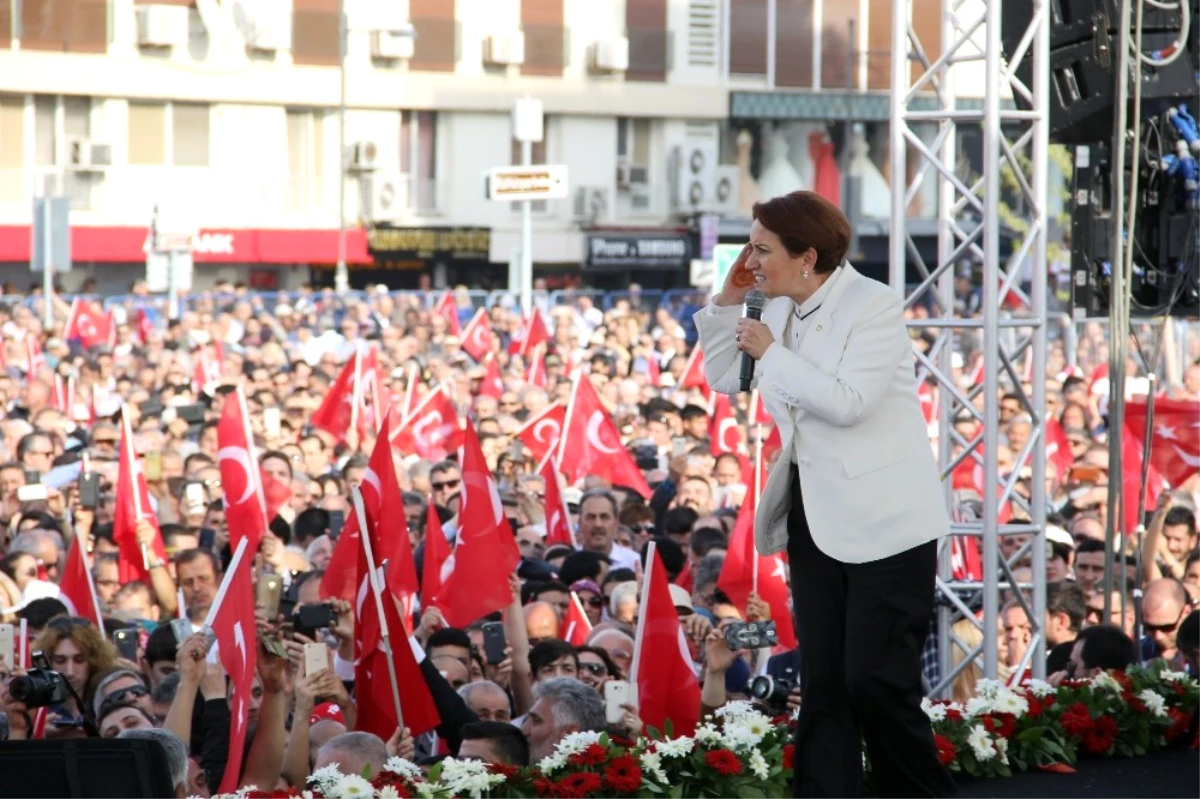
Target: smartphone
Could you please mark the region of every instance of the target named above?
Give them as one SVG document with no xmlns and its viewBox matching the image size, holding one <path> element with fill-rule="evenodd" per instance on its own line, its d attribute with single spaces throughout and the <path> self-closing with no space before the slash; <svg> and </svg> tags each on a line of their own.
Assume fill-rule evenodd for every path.
<svg viewBox="0 0 1200 799">
<path fill-rule="evenodd" d="M 331 605 L 323 603 L 314 605 L 302 605 L 291 617 L 293 632 L 315 641 L 321 629 L 326 629 L 336 624 L 337 616 Z"/>
<path fill-rule="evenodd" d="M 726 642 L 731 650 L 748 650 L 772 647 L 778 644 L 777 631 L 773 620 L 758 622 L 735 622 L 728 625 L 724 631 Z"/>
<path fill-rule="evenodd" d="M 191 622 L 185 618 L 177 618 L 170 621 L 170 626 L 175 637 L 177 644 L 181 644 L 185 640 L 192 634 Z"/>
<path fill-rule="evenodd" d="M 11 672 L 16 668 L 15 657 L 15 647 L 14 626 L 10 624 L 0 624 L 0 658 L 2 658 L 6 671 Z"/>
<path fill-rule="evenodd" d="M 1099 467 L 1087 465 L 1073 465 L 1068 472 L 1068 478 L 1071 482 L 1098 484 L 1104 476 L 1105 472 Z"/>
<path fill-rule="evenodd" d="M 262 409 L 264 430 L 267 437 L 272 438 L 276 438 L 280 436 L 281 432 L 281 413 L 280 408 L 273 406 Z"/>
<path fill-rule="evenodd" d="M 282 578 L 277 575 L 263 574 L 259 576 L 257 587 L 257 595 L 256 606 L 263 609 L 268 620 L 274 620 L 278 613 L 282 592 Z"/>
<path fill-rule="evenodd" d="M 307 676 L 329 668 L 328 647 L 323 643 L 304 644 L 304 652 L 305 674 Z"/>
<path fill-rule="evenodd" d="M 142 416 L 149 417 L 161 416 L 164 410 L 164 405 L 160 398 L 152 398 L 142 402 L 137 405 Z"/>
<path fill-rule="evenodd" d="M 189 425 L 200 424 L 205 421 L 207 410 L 203 404 L 189 404 L 175 407 L 177 418 L 181 419 L 189 423 Z"/>
<path fill-rule="evenodd" d="M 99 502 L 100 487 L 99 476 L 96 472 L 88 472 L 81 475 L 79 482 L 79 495 L 80 505 L 84 508 L 93 509 L 98 508 Z"/>
<path fill-rule="evenodd" d="M 618 724 L 626 711 L 621 705 L 631 704 L 631 687 L 629 682 L 624 680 L 610 680 L 604 684 L 604 696 L 606 708 L 606 724 Z"/>
<path fill-rule="evenodd" d="M 19 502 L 30 502 L 48 499 L 48 487 L 40 482 L 19 487 L 17 491 L 17 498 Z"/>
<path fill-rule="evenodd" d="M 330 539 L 336 541 L 340 535 L 344 524 L 344 513 L 339 510 L 328 511 L 329 521 L 329 533 Z"/>
<path fill-rule="evenodd" d="M 163 471 L 162 460 L 162 455 L 160 451 L 155 450 L 145 454 L 143 460 L 143 470 L 146 480 L 151 482 L 161 480 Z"/>
<path fill-rule="evenodd" d="M 138 634 L 136 630 L 132 629 L 115 630 L 112 634 L 112 640 L 117 650 L 120 657 L 135 663 L 138 661 Z"/>
<path fill-rule="evenodd" d="M 212 528 L 206 527 L 200 529 L 198 541 L 198 548 L 209 551 L 213 550 L 215 546 L 215 541 L 216 531 Z"/>
<path fill-rule="evenodd" d="M 184 489 L 184 515 L 188 516 L 204 514 L 206 501 L 203 483 L 192 482 L 186 485 Z M 151 479 L 148 473 L 146 479 Z"/>
<path fill-rule="evenodd" d="M 486 660 L 489 665 L 497 665 L 505 659 L 506 638 L 503 623 L 499 622 L 489 622 L 484 624 L 482 628 Z"/>
<path fill-rule="evenodd" d="M 31 485 L 39 483 L 41 480 L 41 474 L 35 469 L 27 469 L 24 470 L 26 484 Z"/>
</svg>

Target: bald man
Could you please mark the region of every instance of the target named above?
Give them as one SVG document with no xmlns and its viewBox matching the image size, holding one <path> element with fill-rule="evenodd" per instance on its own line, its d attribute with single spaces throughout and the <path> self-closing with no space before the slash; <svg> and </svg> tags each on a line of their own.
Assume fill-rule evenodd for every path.
<svg viewBox="0 0 1200 799">
<path fill-rule="evenodd" d="M 618 629 L 601 627 L 594 630 L 586 644 L 605 650 L 613 661 L 621 669 L 623 676 L 628 677 L 632 662 L 632 655 L 634 647 L 634 639 Z"/>
<path fill-rule="evenodd" d="M 1175 579 L 1165 578 L 1148 583 L 1142 600 L 1143 626 L 1146 636 L 1154 642 L 1157 657 L 1172 661 L 1178 654 L 1176 636 L 1188 605 L 1188 596 L 1182 584 Z"/>
<path fill-rule="evenodd" d="M 457 658 L 447 655 L 441 655 L 431 658 L 431 662 L 451 686 L 456 691 L 470 682 L 470 673 L 466 666 Z"/>
<path fill-rule="evenodd" d="M 527 632 L 530 644 L 533 645 L 542 640 L 554 639 L 558 637 L 559 623 L 557 612 L 551 603 L 541 601 L 536 601 L 525 606 L 524 611 Z"/>
<path fill-rule="evenodd" d="M 333 719 L 322 719 L 310 727 L 309 731 L 310 767 L 314 761 L 320 749 L 331 740 L 347 732 L 345 725 Z"/>
<path fill-rule="evenodd" d="M 365 776 L 369 779 L 381 772 L 388 757 L 386 745 L 378 736 L 363 732 L 347 732 L 332 739 L 319 749 L 314 766 L 314 771 L 329 765 L 336 766 L 338 771 L 343 775 Z"/>
</svg>

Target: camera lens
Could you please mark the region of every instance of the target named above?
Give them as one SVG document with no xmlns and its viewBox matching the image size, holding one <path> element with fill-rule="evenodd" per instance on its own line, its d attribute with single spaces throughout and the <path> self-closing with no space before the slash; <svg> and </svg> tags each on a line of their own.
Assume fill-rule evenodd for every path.
<svg viewBox="0 0 1200 799">
<path fill-rule="evenodd" d="M 24 703 L 28 708 L 43 707 L 53 702 L 54 690 L 53 680 L 36 670 L 15 678 L 9 683 L 9 692 L 14 701 Z"/>
</svg>

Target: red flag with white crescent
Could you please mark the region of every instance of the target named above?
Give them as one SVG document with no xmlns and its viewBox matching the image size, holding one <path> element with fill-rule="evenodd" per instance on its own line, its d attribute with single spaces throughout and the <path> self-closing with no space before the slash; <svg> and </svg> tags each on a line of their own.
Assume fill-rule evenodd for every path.
<svg viewBox="0 0 1200 799">
<path fill-rule="evenodd" d="M 462 446 L 463 436 L 455 406 L 444 387 L 440 386 L 425 395 L 407 419 L 390 431 L 391 446 L 402 456 L 416 454 L 422 458 L 433 461 L 441 460 Z"/>
<path fill-rule="evenodd" d="M 679 389 L 699 389 L 707 401 L 712 391 L 705 377 L 703 367 L 704 357 L 702 348 L 698 342 L 688 357 L 678 383 Z"/>
<path fill-rule="evenodd" d="M 461 326 L 459 320 L 457 307 L 454 296 L 451 291 L 445 290 L 432 310 L 434 315 L 443 317 L 447 323 L 447 330 L 449 334 L 456 336 L 461 335 Z"/>
<path fill-rule="evenodd" d="M 693 667 L 689 647 L 680 624 L 661 557 L 654 551 L 644 578 L 640 600 L 640 614 L 630 679 L 637 687 L 637 701 L 640 715 L 646 725 L 662 731 L 670 720 L 673 735 L 690 736 L 694 731 L 700 715 L 700 686 Z"/>
<path fill-rule="evenodd" d="M 119 548 L 118 554 L 119 578 L 122 583 L 142 581 L 150 585 L 150 577 L 146 564 L 146 559 L 166 561 L 166 554 L 156 516 L 151 505 L 147 484 L 140 462 L 133 450 L 133 439 L 128 413 L 121 413 L 122 433 L 120 443 L 118 473 L 113 520 L 113 537 Z M 137 526 L 140 519 L 148 520 L 155 529 L 156 534 L 152 543 L 152 558 L 144 557 L 137 536 Z"/>
<path fill-rule="evenodd" d="M 557 448 L 562 435 L 566 409 L 559 403 L 552 403 L 527 421 L 525 425 L 514 434 L 529 450 L 534 460 L 539 461 L 545 457 L 547 453 Z"/>
<path fill-rule="evenodd" d="M 573 590 L 570 594 L 570 600 L 567 613 L 563 623 L 560 628 L 560 638 L 573 646 L 577 647 L 586 645 L 589 636 L 592 630 L 592 625 L 576 593 Z"/>
<path fill-rule="evenodd" d="M 562 544 L 575 548 L 576 544 L 575 536 L 572 530 L 569 508 L 564 500 L 559 471 L 552 452 L 548 452 L 536 473 L 542 477 L 545 484 L 544 513 L 546 521 L 546 532 L 545 543 L 546 547 Z"/>
<path fill-rule="evenodd" d="M 240 785 L 246 736 L 249 722 L 249 706 L 257 665 L 257 641 L 254 594 L 252 587 L 252 556 L 244 541 L 236 550 L 206 621 L 215 634 L 216 644 L 209 654 L 209 661 L 219 659 L 231 683 L 230 698 L 231 723 L 225 769 L 219 789 L 221 793 L 232 793 Z"/>
<path fill-rule="evenodd" d="M 718 456 L 724 453 L 739 453 L 743 448 L 742 436 L 729 396 L 718 392 L 712 392 L 710 399 L 710 423 L 709 427 L 710 451 L 713 456 Z"/>
<path fill-rule="evenodd" d="M 461 349 L 477 362 L 482 362 L 488 353 L 493 351 L 494 334 L 491 325 L 490 318 L 485 309 L 480 308 L 464 329 L 461 336 Z"/>
<path fill-rule="evenodd" d="M 218 449 L 218 464 L 221 475 L 221 485 L 231 548 L 236 548 L 242 538 L 248 539 L 249 552 L 256 553 L 270 521 L 259 467 L 249 426 L 249 418 L 242 389 L 240 385 L 235 392 L 226 398 L 217 427 Z"/>
<path fill-rule="evenodd" d="M 601 477 L 615 486 L 625 486 L 649 498 L 652 492 L 642 472 L 622 443 L 614 421 L 604 408 L 590 380 L 581 375 L 576 377 L 571 399 L 567 409 L 558 456 L 560 466 L 571 483 L 588 476 Z"/>
</svg>

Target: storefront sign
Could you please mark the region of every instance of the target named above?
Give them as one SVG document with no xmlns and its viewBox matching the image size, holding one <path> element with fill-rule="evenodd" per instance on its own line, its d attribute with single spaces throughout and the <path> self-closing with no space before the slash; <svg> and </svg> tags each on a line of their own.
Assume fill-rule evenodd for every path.
<svg viewBox="0 0 1200 799">
<path fill-rule="evenodd" d="M 663 232 L 659 233 L 596 233 L 587 235 L 584 267 L 591 269 L 682 269 L 689 265 L 692 250 L 690 237 L 684 233 Z"/>
<path fill-rule="evenodd" d="M 368 250 L 379 261 L 421 259 L 444 260 L 488 260 L 490 251 L 490 229 L 454 227 L 436 228 L 399 228 L 377 227 L 367 231 Z"/>
</svg>

